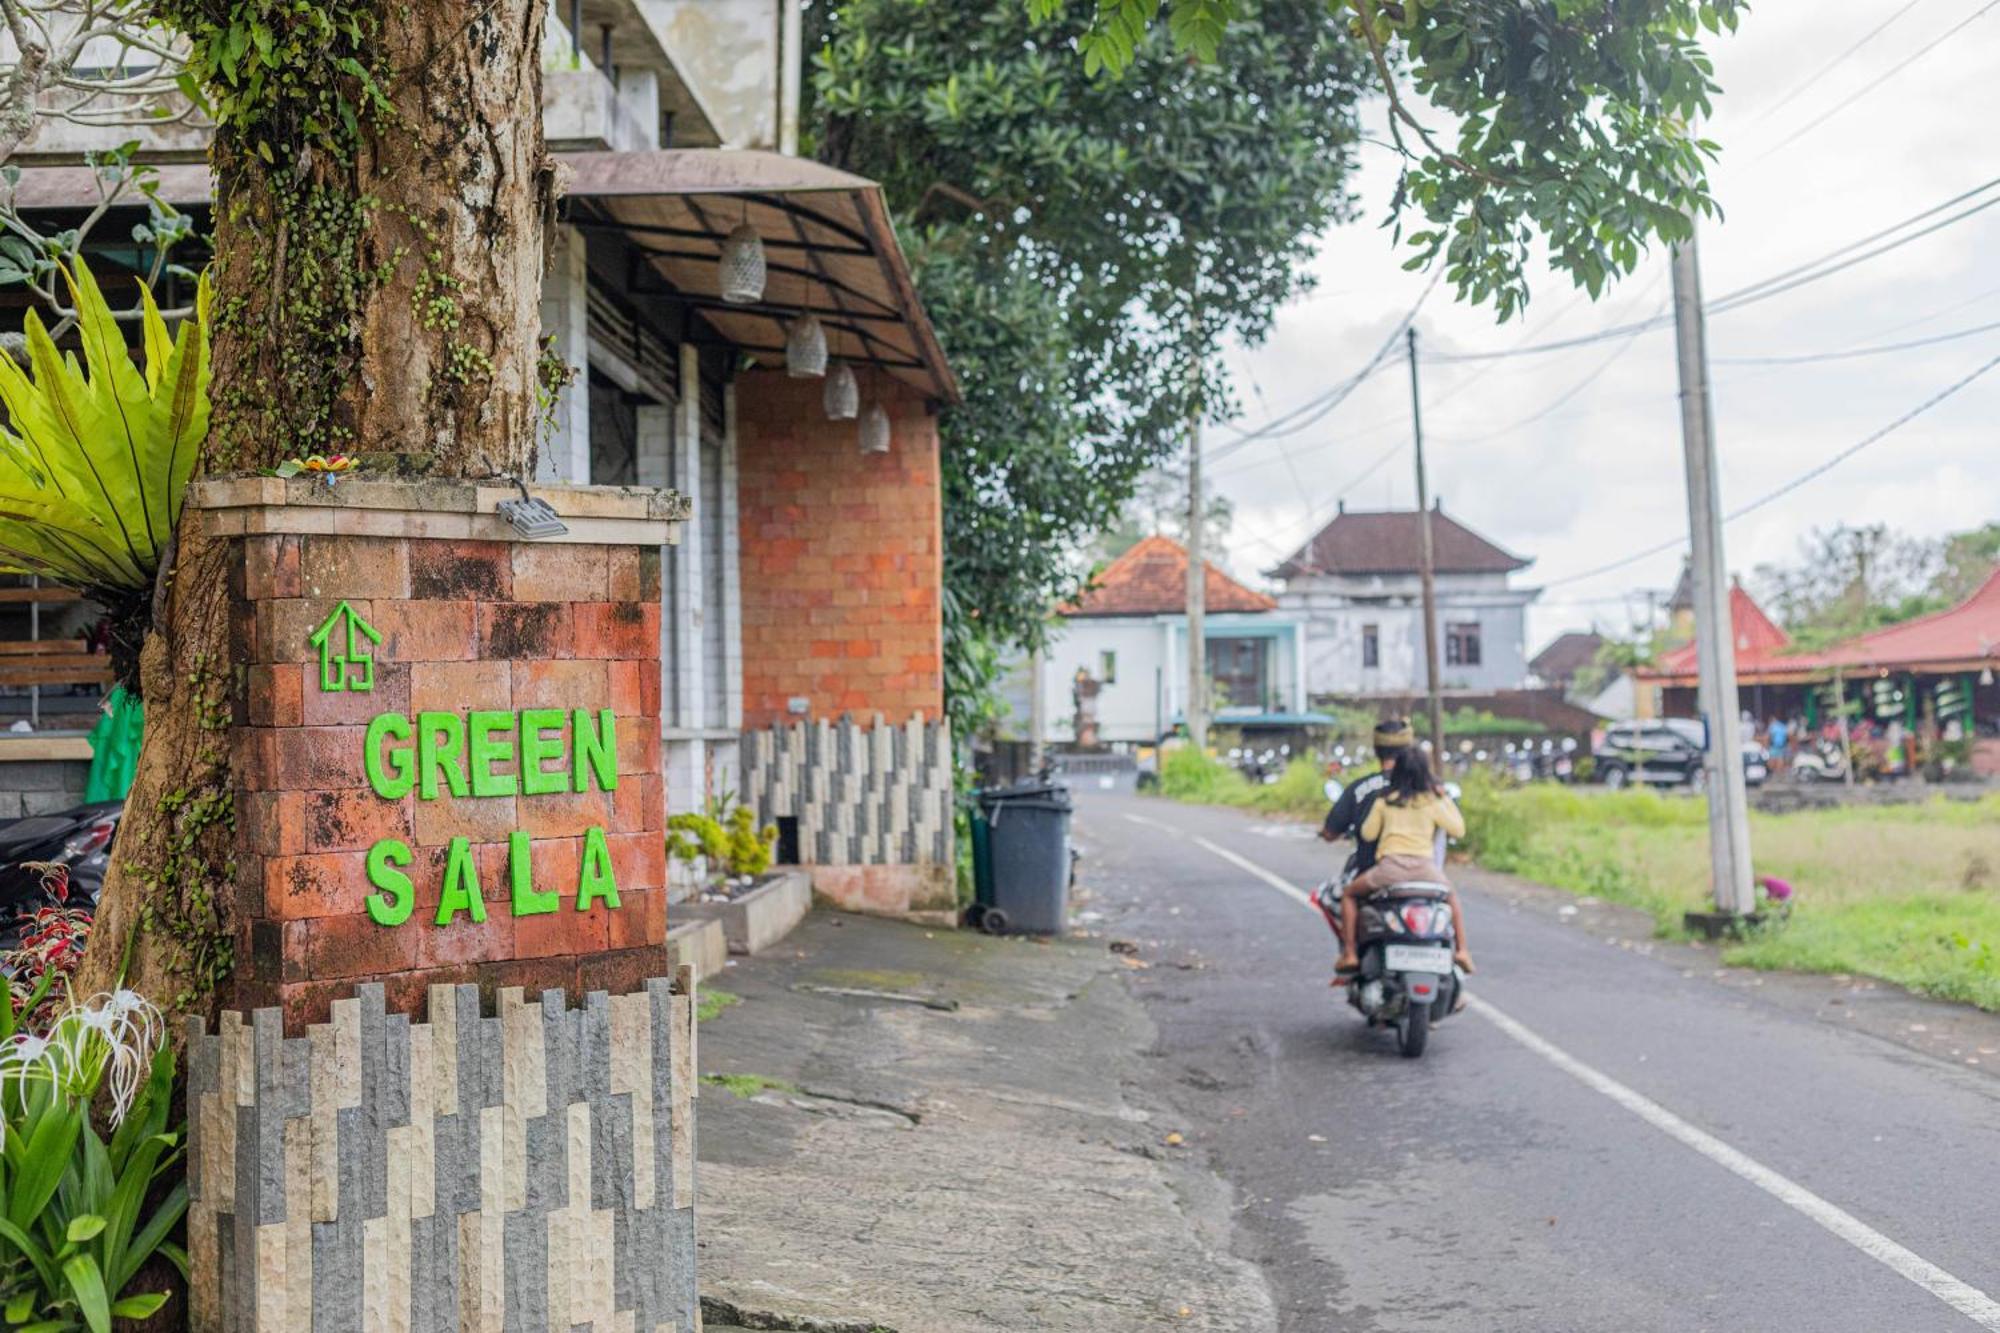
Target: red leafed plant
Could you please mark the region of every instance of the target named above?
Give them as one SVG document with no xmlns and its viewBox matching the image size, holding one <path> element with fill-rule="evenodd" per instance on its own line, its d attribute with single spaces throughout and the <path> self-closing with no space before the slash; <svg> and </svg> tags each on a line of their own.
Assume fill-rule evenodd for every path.
<svg viewBox="0 0 2000 1333">
<path fill-rule="evenodd" d="M 67 995 L 67 988 L 54 983 L 66 981 L 81 960 L 94 916 L 89 910 L 67 906 L 69 867 L 58 863 L 27 863 L 22 868 L 40 874 L 42 886 L 50 901 L 28 913 L 18 946 L 0 955 L 0 968 L 4 968 L 22 1029 L 30 1031 L 42 1031 L 53 1017 L 60 996 Z M 23 1008 L 40 998 L 32 1013 Z"/>
</svg>

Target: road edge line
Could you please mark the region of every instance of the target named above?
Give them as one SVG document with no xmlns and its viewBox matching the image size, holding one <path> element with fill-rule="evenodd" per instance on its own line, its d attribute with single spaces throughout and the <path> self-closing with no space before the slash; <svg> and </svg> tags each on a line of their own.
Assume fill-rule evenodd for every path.
<svg viewBox="0 0 2000 1333">
<path fill-rule="evenodd" d="M 1870 1227 L 1851 1214 L 1558 1047 L 1482 998 L 1471 1006 L 1511 1039 L 1594 1091 L 1616 1103 L 1665 1134 L 1787 1206 L 1986 1329 L 2000 1333 L 2000 1302 Z M 1197 834 L 1190 840 L 1317 913 L 1309 893 L 1244 857 Z"/>
</svg>

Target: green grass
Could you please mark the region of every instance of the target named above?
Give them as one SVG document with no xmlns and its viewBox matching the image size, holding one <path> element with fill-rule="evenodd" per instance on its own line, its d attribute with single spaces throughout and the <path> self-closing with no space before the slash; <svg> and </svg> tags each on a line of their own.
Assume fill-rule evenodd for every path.
<svg viewBox="0 0 2000 1333">
<path fill-rule="evenodd" d="M 800 1090 L 797 1085 L 787 1081 L 756 1074 L 706 1074 L 701 1076 L 701 1082 L 706 1085 L 719 1087 L 742 1099 L 752 1099 L 766 1091 L 774 1091 L 797 1094 Z"/>
<path fill-rule="evenodd" d="M 1227 762 L 1184 748 L 1167 752 L 1161 771 L 1160 796 L 1191 803 L 1223 805 L 1269 813 L 1317 818 L 1325 812 L 1324 777 L 1317 766 L 1308 759 L 1292 759 L 1277 783 L 1266 785 L 1253 784 Z"/>
<path fill-rule="evenodd" d="M 727 991 L 715 988 L 699 988 L 697 993 L 696 1018 L 698 1022 L 704 1022 L 715 1018 L 725 1009 L 741 1002 L 740 997 Z"/>
<path fill-rule="evenodd" d="M 1936 800 L 1920 805 L 1872 806 L 1750 816 L 1755 872 L 1790 881 L 1796 893 L 1790 918 L 1724 950 L 1724 961 L 1754 967 L 1873 975 L 1929 995 L 2000 1009 L 2000 807 L 1999 794 L 1976 802 Z M 1662 935 L 1679 935 L 1681 913 L 1708 903 L 1706 809 L 1702 800 L 1647 792 L 1537 786 L 1510 790 L 1484 780 L 1467 785 L 1468 846 L 1483 866 L 1649 911 Z"/>
</svg>

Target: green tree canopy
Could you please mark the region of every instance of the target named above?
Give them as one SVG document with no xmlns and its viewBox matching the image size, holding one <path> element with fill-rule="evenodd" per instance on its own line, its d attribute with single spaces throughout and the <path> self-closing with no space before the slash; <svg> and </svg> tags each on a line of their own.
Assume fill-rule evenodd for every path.
<svg viewBox="0 0 2000 1333">
<path fill-rule="evenodd" d="M 1136 42 L 1125 79 L 1094 77 L 1074 55 L 1086 21 L 978 0 L 849 0 L 812 11 L 820 30 L 808 122 L 818 157 L 881 181 L 918 275 L 919 289 L 968 397 L 943 420 L 948 688 L 964 727 L 1001 646 L 1034 642 L 1050 609 L 1085 575 L 1085 540 L 1115 519 L 1140 477 L 1181 442 L 1190 402 L 1223 403 L 1221 370 L 1207 355 L 1226 334 L 1260 338 L 1278 307 L 1300 288 L 1313 237 L 1352 209 L 1344 187 L 1356 134 L 1355 107 L 1369 76 L 1363 56 L 1311 0 L 1270 0 L 1243 8 L 1216 62 L 1189 61 L 1164 31 Z"/>
<path fill-rule="evenodd" d="M 1692 216 L 1714 212 L 1703 169 L 1716 150 L 1692 131 L 1717 88 L 1700 36 L 1734 30 L 1744 6 L 1739 0 L 1329 0 L 1324 13 L 1365 53 L 1389 102 L 1391 135 L 1407 163 L 1392 206 L 1399 225 L 1408 213 L 1422 220 L 1405 238 L 1417 251 L 1407 266 L 1422 267 L 1442 254 L 1447 278 L 1464 300 L 1494 303 L 1502 320 L 1521 310 L 1527 298 L 1525 267 L 1539 237 L 1551 264 L 1596 295 L 1609 279 L 1630 272 L 1653 237 L 1672 242 L 1689 236 Z M 1163 0 L 1025 0 L 1038 15 L 1088 10 L 1091 22 L 1080 43 L 1086 67 L 1131 76 L 1150 40 Z M 1228 59 L 1245 0 L 1164 0 L 1175 46 L 1202 60 Z"/>
</svg>

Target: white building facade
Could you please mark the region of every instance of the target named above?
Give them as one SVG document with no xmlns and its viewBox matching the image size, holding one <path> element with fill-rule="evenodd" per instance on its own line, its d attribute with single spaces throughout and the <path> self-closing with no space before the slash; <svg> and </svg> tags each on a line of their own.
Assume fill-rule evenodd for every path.
<svg viewBox="0 0 2000 1333">
<path fill-rule="evenodd" d="M 1343 509 L 1320 533 L 1271 573 L 1280 583 L 1278 607 L 1305 625 L 1305 688 L 1309 699 L 1405 694 L 1427 686 L 1419 558 L 1419 515 L 1414 511 L 1349 512 Z M 1531 562 L 1502 549 L 1445 515 L 1440 508 L 1432 513 L 1441 684 L 1445 690 L 1477 692 L 1521 688 L 1529 682 L 1525 611 L 1540 590 L 1513 586 L 1512 576 Z"/>
</svg>

